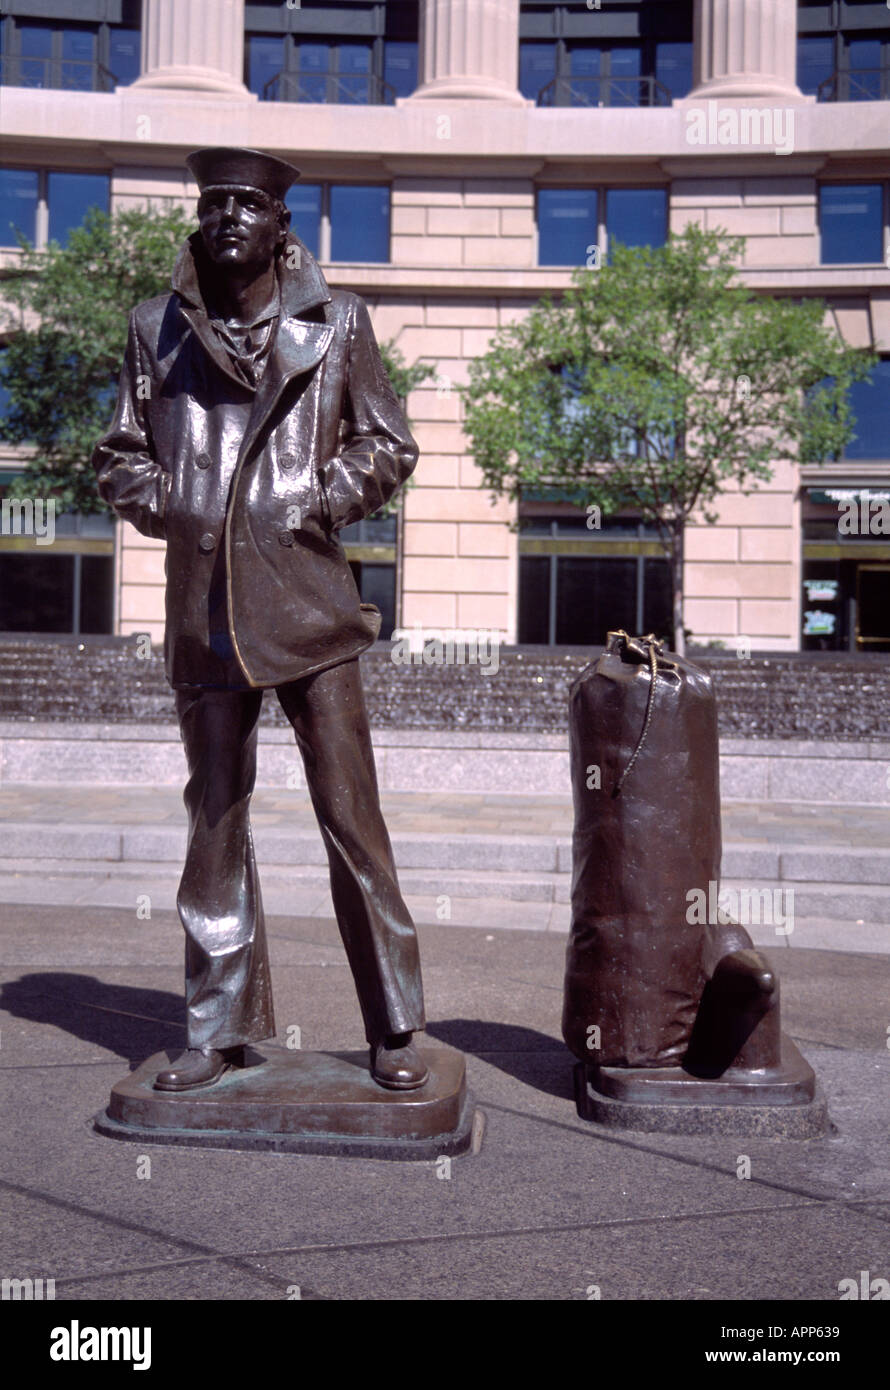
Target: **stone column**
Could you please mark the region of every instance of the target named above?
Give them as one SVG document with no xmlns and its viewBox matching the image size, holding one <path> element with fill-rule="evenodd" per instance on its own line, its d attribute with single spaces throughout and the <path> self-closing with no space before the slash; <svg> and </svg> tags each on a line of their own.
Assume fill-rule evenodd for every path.
<svg viewBox="0 0 890 1390">
<path fill-rule="evenodd" d="M 796 81 L 796 0 L 694 0 L 694 67 L 695 85 L 689 97 L 732 97 L 794 100 L 804 100 Z"/>
<path fill-rule="evenodd" d="M 518 69 L 519 0 L 420 0 L 420 84 L 410 99 L 446 99 L 495 100 L 527 105 L 517 88 Z"/>
<path fill-rule="evenodd" d="M 187 89 L 204 92 L 246 95 L 243 79 L 244 27 L 244 0 L 143 0 L 142 49 L 142 72 L 134 87 Z"/>
</svg>

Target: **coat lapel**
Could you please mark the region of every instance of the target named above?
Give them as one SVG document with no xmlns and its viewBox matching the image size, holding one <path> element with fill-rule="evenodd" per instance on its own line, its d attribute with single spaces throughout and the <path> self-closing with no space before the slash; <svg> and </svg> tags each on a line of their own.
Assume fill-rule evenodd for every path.
<svg viewBox="0 0 890 1390">
<path fill-rule="evenodd" d="M 219 369 L 231 380 L 235 382 L 244 390 L 253 390 L 236 371 L 221 341 L 210 325 L 209 320 L 204 312 L 183 303 L 180 312 L 205 351 Z"/>
<path fill-rule="evenodd" d="M 295 376 L 309 372 L 319 365 L 330 347 L 334 334 L 333 326 L 301 319 L 301 315 L 330 301 L 330 291 L 316 260 L 299 239 L 289 233 L 279 263 L 279 280 L 281 307 L 274 343 L 255 394 L 250 418 L 239 455 L 239 463 L 246 458 L 287 383 Z M 211 326 L 205 310 L 196 263 L 202 252 L 200 232 L 192 233 L 182 248 L 173 273 L 172 286 L 180 297 L 181 313 L 206 352 L 220 370 L 243 389 L 252 390 L 237 373 L 225 348 Z"/>
<path fill-rule="evenodd" d="M 330 291 L 315 258 L 293 233 L 288 234 L 279 263 L 279 280 L 281 307 L 275 341 L 257 390 L 253 409 L 241 451 L 240 459 L 246 458 L 266 420 L 278 401 L 286 385 L 294 376 L 309 372 L 319 365 L 330 347 L 334 334 L 333 326 L 309 321 L 299 316 L 330 302 Z"/>
<path fill-rule="evenodd" d="M 273 410 L 286 386 L 293 377 L 309 372 L 319 365 L 328 351 L 334 336 L 334 326 L 307 322 L 296 318 L 280 317 L 275 340 L 256 391 L 253 407 L 241 450 L 241 458 L 247 458 L 265 421 Z"/>
</svg>

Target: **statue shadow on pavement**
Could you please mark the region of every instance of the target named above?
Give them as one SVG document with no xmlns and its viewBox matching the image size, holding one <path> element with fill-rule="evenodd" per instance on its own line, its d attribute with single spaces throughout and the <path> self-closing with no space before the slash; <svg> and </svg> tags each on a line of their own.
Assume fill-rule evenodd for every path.
<svg viewBox="0 0 890 1390">
<path fill-rule="evenodd" d="M 571 1059 L 561 1039 L 524 1026 L 474 1019 L 455 1018 L 428 1022 L 425 1031 L 427 1036 L 463 1052 L 477 1057 L 536 1090 L 564 1099 L 573 1100 L 573 1085 L 567 1064 Z"/>
<path fill-rule="evenodd" d="M 132 1069 L 152 1053 L 168 1048 L 182 1049 L 185 1036 L 185 1013 L 182 995 L 170 991 L 121 985 L 100 980 L 94 976 L 62 971 L 28 973 L 0 986 L 0 1007 L 13 1017 L 50 1025 L 127 1060 Z"/>
</svg>

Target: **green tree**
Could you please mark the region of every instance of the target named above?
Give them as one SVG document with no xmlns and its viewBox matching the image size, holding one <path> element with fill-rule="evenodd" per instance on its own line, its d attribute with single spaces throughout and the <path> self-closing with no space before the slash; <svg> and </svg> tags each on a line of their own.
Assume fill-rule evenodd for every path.
<svg viewBox="0 0 890 1390">
<path fill-rule="evenodd" d="M 397 346 L 394 338 L 379 344 L 382 359 L 397 395 L 404 402 L 410 391 L 435 374 L 433 364 L 419 360 L 412 364 L 407 364 L 401 351 Z"/>
<path fill-rule="evenodd" d="M 92 208 L 80 228 L 71 231 L 65 248 L 54 242 L 42 251 L 25 244 L 17 272 L 4 284 L 9 342 L 3 379 L 11 401 L 1 431 L 6 440 L 34 450 L 25 473 L 10 486 L 12 495 L 54 495 L 63 509 L 86 513 L 106 510 L 96 490 L 90 458 L 96 440 L 108 427 L 116 394 L 116 384 L 126 345 L 128 316 L 135 304 L 168 290 L 175 254 L 195 224 L 180 208 L 132 209 L 111 216 Z"/>
<path fill-rule="evenodd" d="M 394 338 L 379 343 L 382 360 L 398 397 L 404 404 L 410 391 L 434 375 L 434 367 L 432 363 L 419 360 L 412 364 L 407 364 L 401 351 L 397 346 Z M 416 486 L 413 478 L 409 478 L 389 501 L 382 507 L 375 517 L 384 517 L 397 514 L 402 506 L 404 495 Z"/>
<path fill-rule="evenodd" d="M 126 345 L 129 312 L 137 303 L 167 291 L 175 258 L 185 238 L 195 229 L 194 219 L 177 207 L 126 210 L 112 216 L 92 208 L 81 227 L 71 232 L 66 247 L 53 242 L 44 250 L 36 250 L 23 240 L 21 261 L 3 286 L 9 342 L 2 381 L 9 395 L 9 406 L 0 426 L 0 435 L 9 442 L 26 446 L 30 454 L 26 471 L 9 486 L 10 496 L 53 495 L 64 510 L 87 513 L 107 510 L 97 491 L 90 459 L 95 443 L 108 427 L 116 398 L 117 380 Z M 407 364 L 393 344 L 383 344 L 380 349 L 398 395 L 403 396 L 431 374 L 432 368 L 424 363 Z"/>
<path fill-rule="evenodd" d="M 685 647 L 683 571 L 685 526 L 693 512 L 714 523 L 716 498 L 730 484 L 748 492 L 771 477 L 778 458 L 820 463 L 837 456 L 853 431 L 847 393 L 850 383 L 865 376 L 875 356 L 849 348 L 825 325 L 822 301 L 766 298 L 751 292 L 735 278 L 743 239 L 691 226 L 659 248 L 612 248 L 605 268 L 577 269 L 562 300 L 540 300 L 522 321 L 499 330 L 488 352 L 470 365 L 470 383 L 462 389 L 468 435 L 485 482 L 495 495 L 520 500 L 524 491 L 549 487 L 570 495 L 596 522 L 602 514 L 628 507 L 656 527 L 671 577 L 675 650 Z"/>
</svg>

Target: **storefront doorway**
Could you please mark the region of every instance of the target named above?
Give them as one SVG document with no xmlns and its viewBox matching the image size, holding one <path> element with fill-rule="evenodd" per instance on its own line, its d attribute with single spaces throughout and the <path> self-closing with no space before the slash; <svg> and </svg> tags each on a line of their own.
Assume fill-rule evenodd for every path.
<svg viewBox="0 0 890 1390">
<path fill-rule="evenodd" d="M 890 652 L 890 484 L 845 484 L 805 488 L 803 500 L 802 609 L 801 650 Z"/>
<path fill-rule="evenodd" d="M 857 619 L 856 642 L 858 650 L 881 652 L 890 652 L 890 563 L 884 564 L 862 564 L 857 567 Z"/>
</svg>

